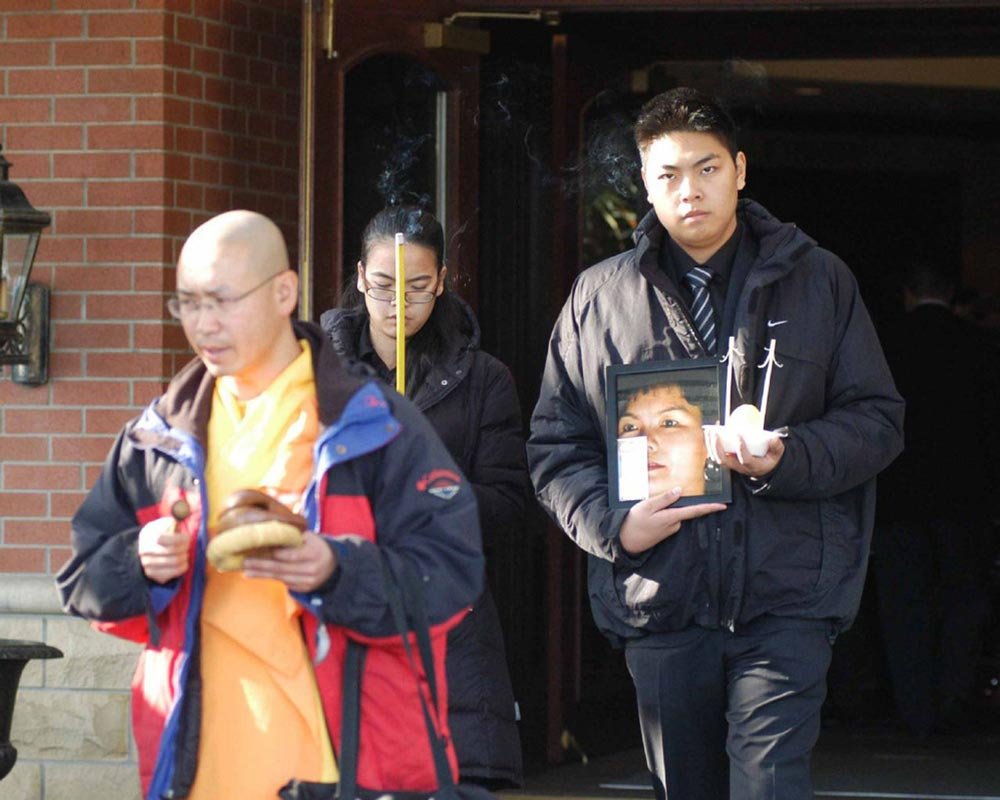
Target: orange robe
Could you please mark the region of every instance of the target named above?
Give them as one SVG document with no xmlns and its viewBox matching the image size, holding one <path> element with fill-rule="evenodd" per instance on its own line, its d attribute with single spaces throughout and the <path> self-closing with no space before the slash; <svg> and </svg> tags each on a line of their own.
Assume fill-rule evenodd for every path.
<svg viewBox="0 0 1000 800">
<path fill-rule="evenodd" d="M 299 626 L 300 608 L 281 581 L 245 578 L 241 572 L 220 573 L 209 564 L 201 620 L 201 669 L 203 680 L 203 706 L 197 772 L 190 800 L 275 800 L 278 789 L 290 779 L 336 781 L 338 774 L 313 672 Z M 313 447 L 319 431 L 317 400 L 309 345 L 301 340 L 302 353 L 261 395 L 245 403 L 238 400 L 224 377 L 216 382 L 208 432 L 206 477 L 211 531 L 228 494 L 240 488 L 263 488 L 297 511 L 313 469 Z"/>
</svg>

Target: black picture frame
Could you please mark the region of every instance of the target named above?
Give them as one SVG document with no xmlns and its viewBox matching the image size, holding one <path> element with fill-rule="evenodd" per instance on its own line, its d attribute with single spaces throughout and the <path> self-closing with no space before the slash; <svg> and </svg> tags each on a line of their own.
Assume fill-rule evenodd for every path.
<svg viewBox="0 0 1000 800">
<path fill-rule="evenodd" d="M 709 502 L 730 503 L 732 498 L 731 473 L 708 458 L 702 425 L 715 423 L 722 419 L 725 377 L 725 366 L 713 358 L 674 361 L 654 361 L 623 365 L 608 365 L 605 370 L 608 486 L 609 503 L 612 508 L 627 508 L 644 499 L 643 480 L 646 497 L 681 484 L 684 490 L 674 507 Z M 621 442 L 636 438 L 644 444 L 631 447 Z M 649 461 L 657 451 L 661 454 L 659 462 Z M 655 438 L 651 445 L 646 430 Z"/>
</svg>

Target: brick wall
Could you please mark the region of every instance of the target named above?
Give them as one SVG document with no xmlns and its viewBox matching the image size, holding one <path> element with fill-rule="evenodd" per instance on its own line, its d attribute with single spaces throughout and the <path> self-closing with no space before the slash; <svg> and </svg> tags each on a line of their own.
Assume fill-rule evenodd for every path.
<svg viewBox="0 0 1000 800">
<path fill-rule="evenodd" d="M 91 631 L 85 623 L 61 615 L 51 577 L 68 555 L 69 520 L 94 479 L 120 425 L 154 397 L 189 354 L 181 332 L 164 311 L 165 294 L 173 289 L 173 264 L 184 237 L 205 218 L 233 207 L 251 208 L 275 218 L 294 247 L 297 208 L 299 39 L 301 0 L 0 0 L 0 141 L 12 166 L 10 178 L 20 185 L 34 206 L 52 213 L 52 225 L 43 234 L 33 276 L 52 290 L 50 381 L 42 387 L 21 387 L 0 374 L 0 637 L 46 641 L 66 654 L 62 660 L 29 663 L 18 692 L 11 738 L 20 755 L 0 794 L 25 800 L 138 800 L 138 777 L 128 723 L 128 687 L 137 647 Z"/>
<path fill-rule="evenodd" d="M 252 208 L 273 217 L 293 240 L 297 199 L 298 87 L 300 0 L 5 0 L 0 7 L 0 140 L 12 165 L 10 178 L 21 186 L 34 206 L 52 213 L 53 223 L 43 236 L 32 277 L 52 287 L 52 336 L 50 383 L 37 389 L 0 381 L 0 573 L 52 573 L 67 556 L 68 521 L 96 474 L 119 425 L 148 402 L 188 355 L 180 329 L 166 318 L 163 295 L 173 288 L 173 261 L 186 233 L 210 215 L 235 207 Z"/>
</svg>

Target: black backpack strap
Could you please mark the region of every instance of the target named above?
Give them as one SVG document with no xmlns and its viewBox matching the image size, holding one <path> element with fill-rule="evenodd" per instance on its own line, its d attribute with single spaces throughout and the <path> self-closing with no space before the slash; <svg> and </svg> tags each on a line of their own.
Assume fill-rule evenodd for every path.
<svg viewBox="0 0 1000 800">
<path fill-rule="evenodd" d="M 360 682 L 367 648 L 354 640 L 348 639 L 344 665 L 342 707 L 341 742 L 338 764 L 340 774 L 336 796 L 345 800 L 354 800 L 357 796 L 357 770 L 360 730 Z"/>
</svg>

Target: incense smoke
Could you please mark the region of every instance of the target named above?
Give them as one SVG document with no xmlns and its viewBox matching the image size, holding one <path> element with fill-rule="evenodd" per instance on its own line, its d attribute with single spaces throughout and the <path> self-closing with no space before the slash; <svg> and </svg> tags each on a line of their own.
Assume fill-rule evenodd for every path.
<svg viewBox="0 0 1000 800">
<path fill-rule="evenodd" d="M 413 203 L 417 205 L 426 205 L 430 199 L 427 194 L 414 191 L 412 187 L 414 182 L 413 169 L 423 155 L 421 151 L 425 144 L 432 139 L 431 134 L 427 133 L 411 136 L 398 135 L 394 138 L 388 128 L 385 132 L 385 138 L 395 144 L 382 161 L 382 168 L 376 181 L 376 189 L 384 199 L 386 205 L 396 205 L 404 203 Z"/>
</svg>

